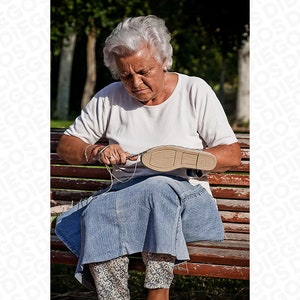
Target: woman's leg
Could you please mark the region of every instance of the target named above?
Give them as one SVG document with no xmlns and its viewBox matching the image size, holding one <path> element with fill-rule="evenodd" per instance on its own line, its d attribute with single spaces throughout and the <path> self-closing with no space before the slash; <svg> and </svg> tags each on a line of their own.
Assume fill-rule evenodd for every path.
<svg viewBox="0 0 300 300">
<path fill-rule="evenodd" d="M 169 289 L 149 289 L 148 291 L 148 295 L 147 300 L 168 300 L 169 298 Z"/>
<path fill-rule="evenodd" d="M 128 287 L 128 265 L 129 261 L 128 257 L 124 256 L 112 260 L 98 263 L 94 263 L 88 264 L 95 283 L 98 299 L 99 300 L 126 300 L 130 299 L 130 293 Z"/>
<path fill-rule="evenodd" d="M 144 287 L 148 289 L 148 300 L 169 300 L 169 291 L 172 281 L 174 277 L 173 271 L 175 259 L 175 257 L 168 254 L 163 254 L 149 253 L 143 252 L 142 255 L 143 260 L 146 267 Z"/>
</svg>

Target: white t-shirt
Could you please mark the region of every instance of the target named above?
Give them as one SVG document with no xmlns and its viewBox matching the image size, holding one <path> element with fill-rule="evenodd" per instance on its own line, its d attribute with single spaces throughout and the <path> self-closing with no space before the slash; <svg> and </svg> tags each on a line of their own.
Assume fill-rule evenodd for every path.
<svg viewBox="0 0 300 300">
<path fill-rule="evenodd" d="M 75 136 L 88 143 L 95 144 L 103 135 L 107 138 L 110 144 L 116 143 L 129 153 L 136 154 L 158 145 L 176 145 L 200 150 L 223 144 L 231 144 L 237 141 L 236 137 L 229 124 L 223 109 L 211 87 L 203 79 L 176 73 L 178 77 L 178 82 L 171 96 L 161 104 L 153 106 L 146 106 L 128 95 L 121 82 L 112 83 L 98 92 L 81 112 L 81 114 L 65 132 L 65 134 Z M 113 172 L 116 177 L 123 180 L 131 176 L 134 171 L 136 176 L 150 175 L 158 173 L 144 167 L 140 162 L 127 161 L 126 165 L 114 168 Z M 180 169 L 167 173 L 186 178 L 186 170 Z M 206 180 L 204 175 L 202 180 Z"/>
</svg>

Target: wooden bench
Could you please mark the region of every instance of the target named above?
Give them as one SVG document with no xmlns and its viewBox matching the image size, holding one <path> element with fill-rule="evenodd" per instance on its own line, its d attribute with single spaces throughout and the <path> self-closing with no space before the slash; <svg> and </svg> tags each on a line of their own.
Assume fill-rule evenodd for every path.
<svg viewBox="0 0 300 300">
<path fill-rule="evenodd" d="M 216 199 L 225 229 L 225 240 L 221 242 L 198 242 L 188 243 L 188 248 L 191 260 L 174 268 L 174 274 L 245 280 L 249 280 L 249 195 L 249 162 L 250 158 L 249 145 L 249 134 L 236 134 L 242 150 L 242 166 L 234 168 L 224 173 L 209 173 L 209 180 L 213 195 Z M 60 138 L 63 133 L 63 129 L 51 129 L 51 209 L 52 213 L 51 224 L 51 260 L 53 264 L 69 264 L 73 265 L 77 264 L 77 259 L 64 245 L 57 237 L 54 232 L 56 210 L 64 208 L 76 203 L 94 192 L 107 186 L 110 181 L 110 177 L 105 167 L 99 164 L 78 166 L 70 165 L 57 156 L 56 147 Z M 144 266 L 139 254 L 130 256 L 130 269 L 144 272 Z M 105 140 L 100 142 L 104 144 Z"/>
</svg>

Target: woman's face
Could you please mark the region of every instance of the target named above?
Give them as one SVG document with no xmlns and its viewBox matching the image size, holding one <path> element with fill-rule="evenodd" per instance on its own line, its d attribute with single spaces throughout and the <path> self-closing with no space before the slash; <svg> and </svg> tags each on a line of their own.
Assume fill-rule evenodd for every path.
<svg viewBox="0 0 300 300">
<path fill-rule="evenodd" d="M 123 57 L 116 57 L 116 62 L 120 78 L 128 94 L 145 105 L 156 105 L 161 103 L 165 100 L 167 96 L 164 90 L 165 86 L 165 74 L 164 70 L 165 64 L 162 65 L 156 60 L 148 47 L 144 47 L 131 56 Z"/>
</svg>

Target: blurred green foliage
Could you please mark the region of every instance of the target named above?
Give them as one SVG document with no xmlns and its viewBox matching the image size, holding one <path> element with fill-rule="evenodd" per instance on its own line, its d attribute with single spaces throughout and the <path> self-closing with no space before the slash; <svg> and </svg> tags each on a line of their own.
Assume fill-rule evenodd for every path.
<svg viewBox="0 0 300 300">
<path fill-rule="evenodd" d="M 111 75 L 103 63 L 103 56 L 102 51 L 105 39 L 119 22 L 126 17 L 153 14 L 163 18 L 172 36 L 171 42 L 174 50 L 173 62 L 173 70 L 178 72 L 201 77 L 211 85 L 217 94 L 226 111 L 229 115 L 234 113 L 238 78 L 238 50 L 243 40 L 248 37 L 249 17 L 249 1 L 192 0 L 102 0 L 51 0 L 51 92 L 52 116 L 55 116 L 55 105 L 57 89 L 57 81 L 59 69 L 59 56 L 62 48 L 63 38 L 67 38 L 72 31 L 77 33 L 77 42 L 73 62 L 70 107 L 70 119 L 74 118 L 80 112 L 80 103 L 86 75 L 86 43 L 87 33 L 92 26 L 97 28 L 97 44 L 96 48 L 97 68 L 97 74 L 96 91 L 112 82 Z"/>
<path fill-rule="evenodd" d="M 50 125 L 51 128 L 67 128 L 72 124 L 74 120 L 51 120 Z"/>
</svg>

